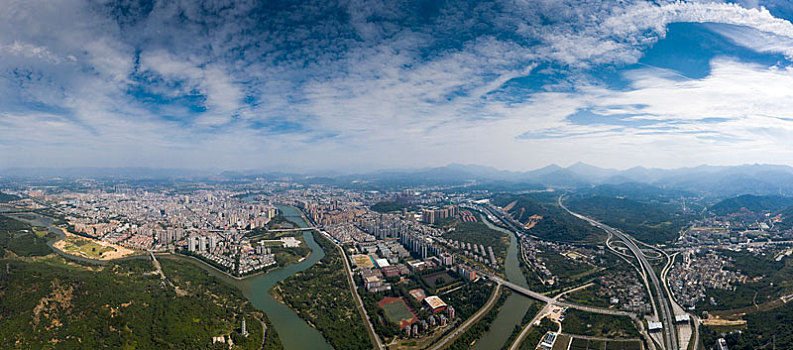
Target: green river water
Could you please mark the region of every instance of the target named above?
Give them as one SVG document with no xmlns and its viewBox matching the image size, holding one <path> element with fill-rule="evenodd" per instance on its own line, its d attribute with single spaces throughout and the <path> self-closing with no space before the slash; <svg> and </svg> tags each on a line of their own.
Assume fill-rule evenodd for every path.
<svg viewBox="0 0 793 350">
<path fill-rule="evenodd" d="M 491 324 L 489 329 L 474 345 L 473 349 L 480 350 L 484 350 L 501 349 L 505 344 L 507 340 L 514 330 L 515 326 L 522 326 L 521 322 L 529 307 L 534 301 L 524 296 L 517 293 L 512 293 L 505 301 L 495 320 Z M 524 287 L 528 287 L 525 277 L 520 268 L 518 257 L 520 243 L 518 241 L 514 233 L 503 228 L 494 225 L 486 220 L 482 221 L 490 228 L 508 234 L 510 241 L 505 262 L 505 271 L 507 279 L 511 282 Z"/>
<path fill-rule="evenodd" d="M 290 350 L 315 349 L 320 350 L 332 348 L 322 336 L 319 331 L 309 325 L 288 307 L 274 299 L 268 291 L 278 282 L 307 269 L 324 257 L 325 252 L 314 239 L 311 231 L 303 231 L 303 237 L 306 243 L 311 250 L 311 254 L 303 261 L 262 274 L 241 280 L 235 279 L 198 260 L 177 255 L 173 256 L 186 263 L 192 263 L 200 267 L 212 275 L 240 289 L 255 308 L 264 312 L 272 323 L 280 338 L 285 349 Z M 59 228 L 52 226 L 52 219 L 36 214 L 22 214 L 13 216 L 35 225 L 46 227 L 58 235 L 58 239 L 48 242 L 49 246 L 64 236 Z M 293 207 L 285 206 L 277 206 L 286 218 L 301 227 L 308 227 L 300 212 Z M 106 264 L 107 262 L 88 259 L 59 252 L 60 254 L 72 259 L 97 264 Z M 138 256 L 133 258 L 147 258 L 147 256 Z"/>
</svg>

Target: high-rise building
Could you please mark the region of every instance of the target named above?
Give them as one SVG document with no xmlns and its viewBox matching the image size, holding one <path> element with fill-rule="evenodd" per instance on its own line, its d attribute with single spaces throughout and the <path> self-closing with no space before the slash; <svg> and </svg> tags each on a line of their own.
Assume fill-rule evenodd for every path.
<svg viewBox="0 0 793 350">
<path fill-rule="evenodd" d="M 188 239 L 188 250 L 191 252 L 195 252 L 197 247 L 197 241 L 196 237 L 192 236 L 191 235 Z"/>
<path fill-rule="evenodd" d="M 209 249 L 214 249 L 217 245 L 217 237 L 215 236 L 210 236 L 209 239 Z"/>
<path fill-rule="evenodd" d="M 198 238 L 198 250 L 203 252 L 207 250 L 207 241 L 206 237 L 202 236 Z"/>
</svg>

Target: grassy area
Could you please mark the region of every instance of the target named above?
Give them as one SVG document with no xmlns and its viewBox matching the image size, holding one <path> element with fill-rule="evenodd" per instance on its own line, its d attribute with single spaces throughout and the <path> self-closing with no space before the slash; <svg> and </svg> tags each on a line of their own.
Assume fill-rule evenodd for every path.
<svg viewBox="0 0 793 350">
<path fill-rule="evenodd" d="M 272 290 L 276 297 L 282 300 L 302 318 L 314 325 L 335 349 L 370 349 L 371 345 L 362 319 L 356 307 L 348 284 L 342 255 L 336 247 L 323 235 L 313 232 L 314 238 L 322 247 L 326 255 L 318 262 L 307 270 L 296 274 L 278 283 L 277 287 Z"/>
<path fill-rule="evenodd" d="M 386 316 L 389 321 L 394 323 L 399 324 L 406 320 L 411 320 L 414 316 L 402 297 L 388 302 L 381 302 L 381 307 L 384 311 Z"/>
<path fill-rule="evenodd" d="M 566 333 L 589 336 L 616 338 L 639 338 L 639 333 L 632 321 L 629 317 L 589 313 L 573 309 L 569 309 L 566 313 L 566 316 L 562 323 L 562 330 Z"/>
<path fill-rule="evenodd" d="M 643 348 L 640 341 L 620 341 L 616 340 L 612 341 L 595 340 L 591 340 L 573 337 L 568 349 L 572 350 L 639 350 Z"/>
<path fill-rule="evenodd" d="M 62 249 L 67 253 L 84 256 L 93 259 L 101 259 L 104 253 L 116 251 L 114 248 L 101 245 L 83 238 L 75 237 L 70 236 L 70 237 L 65 238 L 65 244 Z"/>
<path fill-rule="evenodd" d="M 526 337 L 520 345 L 519 350 L 534 350 L 537 346 L 542 338 L 546 333 L 550 331 L 554 332 L 558 331 L 558 326 L 545 317 L 541 321 L 539 326 L 532 326 L 532 327 Z"/>
<path fill-rule="evenodd" d="M 163 262 L 169 273 L 180 286 L 190 293 L 186 296 L 178 296 L 170 286 L 163 286 L 158 277 L 146 273 L 153 269 L 150 260 L 133 260 L 113 262 L 102 268 L 96 267 L 86 268 L 57 256 L 32 262 L 13 259 L 0 262 L 9 264 L 11 273 L 5 276 L 5 268 L 0 273 L 0 334 L 0 349 L 62 348 L 121 348 L 160 349 L 211 348 L 211 337 L 222 335 L 231 336 L 240 349 L 258 349 L 261 343 L 261 324 L 249 318 L 248 327 L 251 334 L 248 338 L 239 337 L 237 330 L 243 317 L 250 317 L 254 311 L 239 291 L 210 277 L 193 278 L 202 274 L 193 265 Z M 272 332 L 273 340 L 278 337 Z"/>
<path fill-rule="evenodd" d="M 279 266 L 283 267 L 289 265 L 294 264 L 304 259 L 311 253 L 311 249 L 306 244 L 301 234 L 300 236 L 295 236 L 301 243 L 299 247 L 290 247 L 292 248 L 282 247 L 280 243 L 276 246 L 272 246 L 271 249 L 272 253 L 275 254 L 275 258 Z"/>
</svg>

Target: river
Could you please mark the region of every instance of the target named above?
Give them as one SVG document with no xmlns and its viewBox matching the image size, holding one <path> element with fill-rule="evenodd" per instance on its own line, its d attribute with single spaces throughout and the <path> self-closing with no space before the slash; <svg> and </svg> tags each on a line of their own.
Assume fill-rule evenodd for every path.
<svg viewBox="0 0 793 350">
<path fill-rule="evenodd" d="M 522 326 L 522 320 L 529 307 L 534 301 L 518 293 L 512 293 L 505 301 L 495 320 L 491 324 L 489 329 L 474 345 L 473 349 L 482 350 L 501 349 L 505 344 L 507 340 L 513 332 L 516 326 Z M 510 241 L 505 262 L 505 271 L 507 279 L 511 282 L 524 287 L 528 287 L 526 279 L 520 268 L 519 259 L 519 249 L 520 244 L 516 236 L 513 232 L 492 224 L 483 217 L 482 218 L 483 222 L 490 228 L 508 234 Z"/>
<path fill-rule="evenodd" d="M 307 269 L 324 257 L 325 252 L 314 239 L 311 231 L 303 231 L 303 238 L 312 252 L 309 257 L 301 262 L 263 274 L 242 280 L 237 280 L 206 265 L 191 259 L 187 260 L 196 262 L 211 274 L 239 288 L 256 309 L 263 311 L 267 316 L 277 332 L 285 349 L 333 349 L 322 336 L 319 331 L 312 327 L 303 320 L 292 310 L 272 297 L 269 290 L 278 282 Z M 308 227 L 300 212 L 293 207 L 285 206 L 277 206 L 286 218 L 301 227 Z"/>
<path fill-rule="evenodd" d="M 241 280 L 234 279 L 200 261 L 177 255 L 172 256 L 186 262 L 193 263 L 214 276 L 240 289 L 255 308 L 264 312 L 272 323 L 280 338 L 285 349 L 333 349 L 329 343 L 323 338 L 319 331 L 309 325 L 288 307 L 274 299 L 268 291 L 278 282 L 309 268 L 325 256 L 325 252 L 314 239 L 311 231 L 303 231 L 303 239 L 311 250 L 311 254 L 303 261 L 262 274 Z M 51 248 L 53 243 L 65 236 L 60 228 L 52 226 L 53 220 L 37 214 L 21 214 L 13 216 L 36 226 L 43 226 L 58 234 L 58 238 L 48 242 Z M 277 206 L 286 218 L 301 227 L 308 227 L 301 214 L 297 209 L 287 206 Z M 106 261 L 99 261 L 71 255 L 52 249 L 61 254 L 76 260 L 97 264 L 106 264 Z M 143 258 L 140 256 L 131 258 Z"/>
</svg>

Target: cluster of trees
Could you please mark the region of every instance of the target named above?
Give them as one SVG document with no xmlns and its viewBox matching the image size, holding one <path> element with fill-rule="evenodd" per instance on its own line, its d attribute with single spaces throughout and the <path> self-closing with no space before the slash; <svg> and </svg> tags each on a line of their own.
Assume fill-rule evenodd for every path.
<svg viewBox="0 0 793 350">
<path fill-rule="evenodd" d="M 333 347 L 339 349 L 368 349 L 372 346 L 350 290 L 347 281 L 343 257 L 337 248 L 323 235 L 313 232 L 315 239 L 325 252 L 325 256 L 313 266 L 280 282 L 274 292 L 302 318 L 306 320 L 316 327 Z"/>
<path fill-rule="evenodd" d="M 529 223 L 531 217 L 536 215 L 542 218 L 530 229 L 529 233 L 541 238 L 555 241 L 572 242 L 594 242 L 601 241 L 604 235 L 603 231 L 598 229 L 579 219 L 574 217 L 558 206 L 555 199 L 556 195 L 544 194 L 540 195 L 500 195 L 495 198 L 495 203 L 503 207 L 515 202 L 508 214 L 523 224 Z"/>
<path fill-rule="evenodd" d="M 554 332 L 558 331 L 558 326 L 551 321 L 546 317 L 541 320 L 539 326 L 534 326 L 529 332 L 521 343 L 519 349 L 522 350 L 532 350 L 536 349 L 542 338 L 547 332 Z M 523 325 L 528 323 L 539 310 L 532 312 L 527 312 L 527 317 L 531 314 L 530 318 L 527 321 L 525 316 L 524 319 Z"/>
<path fill-rule="evenodd" d="M 566 312 L 566 316 L 562 324 L 563 328 L 566 333 L 589 336 L 616 338 L 636 338 L 641 336 L 630 318 L 626 316 L 619 316 L 590 313 L 574 309 L 570 309 Z"/>
<path fill-rule="evenodd" d="M 572 210 L 592 217 L 610 226 L 620 229 L 638 239 L 648 243 L 665 243 L 676 239 L 680 231 L 688 222 L 688 218 L 666 206 L 648 203 L 637 202 L 626 198 L 617 198 L 597 196 L 572 198 L 567 205 Z"/>
<path fill-rule="evenodd" d="M 738 332 L 732 332 L 717 328 L 705 326 L 701 327 L 701 335 L 703 343 L 707 347 L 715 346 L 716 340 L 721 337 L 725 338 L 729 349 L 735 350 L 766 349 L 793 349 L 793 304 L 789 303 L 779 308 L 769 311 L 753 313 L 744 316 L 747 322 L 746 327 Z"/>
<path fill-rule="evenodd" d="M 507 234 L 496 230 L 491 229 L 481 222 L 461 222 L 457 218 L 453 225 L 454 230 L 444 236 L 445 238 L 473 244 L 482 245 L 485 247 L 492 247 L 495 255 L 503 259 L 506 254 L 506 250 L 509 244 L 509 238 Z"/>
<path fill-rule="evenodd" d="M 763 255 L 757 254 L 752 252 L 742 251 L 721 250 L 719 253 L 731 258 L 732 264 L 724 269 L 739 271 L 749 277 L 749 281 L 745 283 L 735 283 L 736 290 L 727 290 L 709 289 L 705 292 L 716 301 L 716 305 L 706 302 L 698 303 L 698 307 L 701 311 L 722 310 L 733 309 L 753 306 L 755 303 L 760 304 L 775 300 L 782 295 L 793 292 L 793 280 L 789 279 L 793 272 L 793 259 L 786 258 L 777 262 L 772 254 Z"/>
<path fill-rule="evenodd" d="M 775 212 L 793 205 L 793 198 L 778 196 L 760 196 L 747 194 L 722 200 L 711 207 L 709 210 L 719 215 L 725 215 L 739 212 L 746 210 L 757 213 L 770 212 Z"/>
<path fill-rule="evenodd" d="M 2 192 L 0 192 L 0 203 L 6 203 L 17 200 L 21 199 L 22 198 L 16 195 L 10 194 L 9 194 Z"/>
<path fill-rule="evenodd" d="M 511 292 L 506 289 L 502 289 L 501 294 L 491 310 L 488 311 L 479 321 L 474 324 L 465 332 L 456 339 L 447 349 L 454 350 L 458 350 L 469 349 L 471 343 L 479 338 L 490 329 L 490 325 L 494 321 L 507 298 Z"/>
<path fill-rule="evenodd" d="M 372 205 L 370 209 L 377 212 L 382 213 L 399 212 L 406 208 L 410 211 L 416 211 L 416 206 L 405 203 L 396 202 L 392 201 L 383 201 Z"/>
<path fill-rule="evenodd" d="M 167 348 L 194 349 L 229 348 L 218 345 L 213 347 L 211 336 L 237 334 L 242 315 L 255 311 L 240 293 L 219 281 L 203 276 L 191 265 L 163 261 L 164 268 L 179 287 L 190 292 L 185 296 L 178 296 L 173 288 L 161 282 L 158 276 L 146 273 L 154 269 L 148 260 L 130 260 L 113 262 L 99 270 L 87 269 L 75 264 L 66 264 L 62 258 L 55 257 L 37 261 L 6 260 L 12 272 L 0 284 L 0 349 L 25 349 L 55 346 L 66 348 L 135 348 L 146 349 Z M 261 344 L 262 325 L 250 318 L 247 323 L 251 335 L 247 338 L 237 337 L 237 349 L 258 349 Z M 276 336 L 268 331 L 268 336 Z"/>
<path fill-rule="evenodd" d="M 54 233 L 48 232 L 45 236 L 40 237 L 33 232 L 33 228 L 27 223 L 5 216 L 0 216 L 0 257 L 6 256 L 6 249 L 11 251 L 18 256 L 42 256 L 53 252 L 47 244 L 48 241 L 56 237 Z"/>
</svg>

